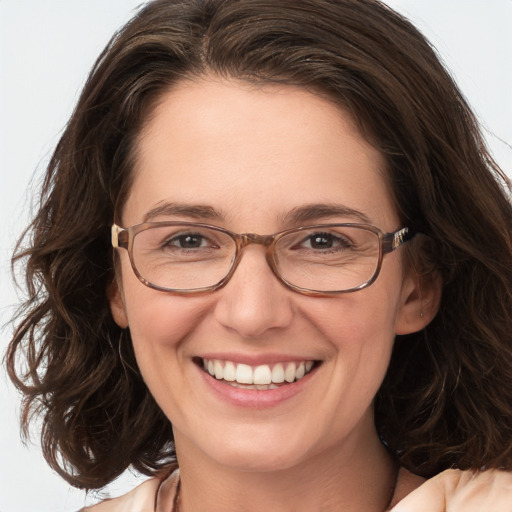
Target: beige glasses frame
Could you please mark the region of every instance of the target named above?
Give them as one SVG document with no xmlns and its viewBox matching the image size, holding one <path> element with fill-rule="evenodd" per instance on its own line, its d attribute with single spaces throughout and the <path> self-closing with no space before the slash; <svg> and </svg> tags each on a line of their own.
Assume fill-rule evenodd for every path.
<svg viewBox="0 0 512 512">
<path fill-rule="evenodd" d="M 272 235 L 260 235 L 253 233 L 238 234 L 217 226 L 201 223 L 170 221 L 166 222 L 149 222 L 131 226 L 126 228 L 113 224 L 111 229 L 112 237 L 112 245 L 114 249 L 121 248 L 128 250 L 131 266 L 136 276 L 144 285 L 157 290 L 180 295 L 187 295 L 211 292 L 221 288 L 227 284 L 234 273 L 241 259 L 243 248 L 251 244 L 263 245 L 266 249 L 266 260 L 274 275 L 288 288 L 296 292 L 310 296 L 335 296 L 340 294 L 354 292 L 370 286 L 377 278 L 380 272 L 384 255 L 394 251 L 406 242 L 412 239 L 416 235 L 409 228 L 403 227 L 392 233 L 385 233 L 377 227 L 369 224 L 353 223 L 319 224 L 298 227 L 279 232 Z M 379 241 L 379 252 L 377 266 L 372 277 L 359 286 L 344 290 L 326 291 L 302 288 L 295 285 L 283 278 L 278 269 L 274 257 L 276 244 L 283 237 L 289 234 L 311 229 L 327 229 L 336 227 L 353 227 L 368 231 L 376 235 Z M 174 289 L 162 287 L 152 283 L 142 276 L 136 266 L 133 256 L 133 243 L 136 235 L 141 232 L 152 228 L 178 225 L 187 227 L 208 228 L 228 235 L 235 243 L 235 254 L 230 268 L 225 277 L 212 286 L 192 289 Z"/>
</svg>

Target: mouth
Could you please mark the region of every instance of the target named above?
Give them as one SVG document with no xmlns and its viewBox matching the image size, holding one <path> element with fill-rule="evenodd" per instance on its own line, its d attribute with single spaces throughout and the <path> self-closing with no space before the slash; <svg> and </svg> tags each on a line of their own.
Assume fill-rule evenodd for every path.
<svg viewBox="0 0 512 512">
<path fill-rule="evenodd" d="M 311 360 L 294 361 L 270 364 L 262 364 L 255 366 L 235 362 L 227 360 L 195 358 L 196 364 L 217 381 L 221 381 L 230 386 L 243 389 L 254 389 L 262 391 L 276 389 L 298 381 L 314 370 L 320 362 Z"/>
</svg>

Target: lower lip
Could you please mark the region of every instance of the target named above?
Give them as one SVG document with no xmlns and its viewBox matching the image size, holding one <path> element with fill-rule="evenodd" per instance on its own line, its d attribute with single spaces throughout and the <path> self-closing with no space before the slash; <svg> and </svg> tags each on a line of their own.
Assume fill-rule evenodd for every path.
<svg viewBox="0 0 512 512">
<path fill-rule="evenodd" d="M 301 393 L 310 380 L 314 371 L 306 375 L 301 379 L 292 383 L 280 386 L 276 389 L 261 390 L 253 389 L 245 389 L 237 388 L 228 384 L 224 381 L 217 380 L 208 373 L 198 367 L 198 369 L 205 383 L 214 394 L 222 400 L 238 407 L 257 409 L 265 409 L 275 407 Z"/>
</svg>

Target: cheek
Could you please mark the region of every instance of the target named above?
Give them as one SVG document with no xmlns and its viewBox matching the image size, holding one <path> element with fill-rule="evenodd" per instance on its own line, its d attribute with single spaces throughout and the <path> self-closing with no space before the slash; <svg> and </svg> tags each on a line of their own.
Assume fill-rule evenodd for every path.
<svg viewBox="0 0 512 512">
<path fill-rule="evenodd" d="M 380 386 L 388 367 L 395 336 L 395 326 L 400 303 L 398 294 L 388 288 L 374 285 L 356 293 L 334 299 L 319 300 L 311 303 L 305 314 L 321 335 L 319 339 L 327 340 L 331 345 L 334 362 L 332 384 L 340 390 L 350 391 L 344 399 L 349 395 L 357 401 L 370 402 Z"/>
<path fill-rule="evenodd" d="M 168 367 L 175 366 L 181 351 L 182 343 L 201 322 L 208 309 L 208 297 L 183 297 L 175 296 L 149 288 L 138 281 L 128 265 L 123 265 L 123 296 L 124 308 L 138 364 L 145 379 L 148 373 L 157 373 L 162 366 Z"/>
<path fill-rule="evenodd" d="M 204 303 L 195 299 L 167 296 L 159 291 L 150 290 L 150 297 L 143 289 L 130 301 L 126 303 L 129 326 L 136 352 L 148 351 L 169 348 L 179 349 L 183 340 L 188 336 L 201 321 L 206 309 Z"/>
<path fill-rule="evenodd" d="M 333 299 L 317 299 L 309 304 L 308 309 L 304 313 L 322 334 L 324 338 L 329 340 L 336 347 L 341 350 L 357 351 L 369 345 L 374 349 L 383 344 L 389 344 L 394 338 L 395 327 L 399 309 L 399 297 L 390 293 L 384 287 L 380 291 L 371 287 L 352 294 Z"/>
<path fill-rule="evenodd" d="M 191 335 L 201 323 L 204 315 L 208 308 L 204 301 L 195 298 L 170 296 L 148 288 L 146 290 L 138 290 L 126 304 L 131 336 L 136 359 L 143 379 L 156 401 L 170 420 L 179 422 L 179 418 L 183 416 L 183 410 L 189 397 L 188 380 L 190 369 L 190 353 L 187 349 Z"/>
</svg>

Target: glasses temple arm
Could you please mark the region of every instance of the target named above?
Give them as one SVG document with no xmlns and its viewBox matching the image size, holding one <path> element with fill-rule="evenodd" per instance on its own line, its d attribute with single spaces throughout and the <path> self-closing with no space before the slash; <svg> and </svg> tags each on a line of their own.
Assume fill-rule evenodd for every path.
<svg viewBox="0 0 512 512">
<path fill-rule="evenodd" d="M 114 249 L 119 247 L 124 248 L 128 248 L 128 233 L 126 229 L 122 228 L 115 224 L 113 224 L 111 228 L 111 242 Z"/>
<path fill-rule="evenodd" d="M 383 236 L 383 242 L 382 249 L 384 254 L 390 253 L 400 247 L 404 243 L 412 239 L 417 233 L 413 231 L 406 227 L 405 227 L 393 233 L 388 233 Z"/>
</svg>

